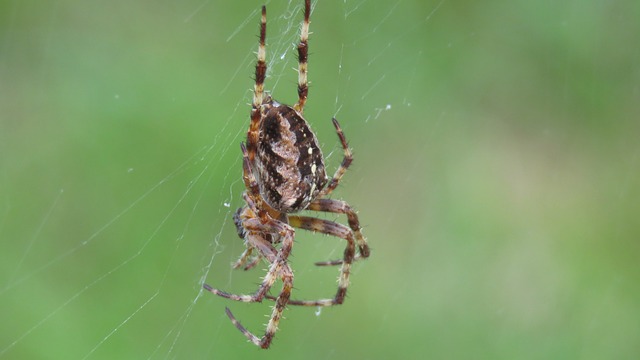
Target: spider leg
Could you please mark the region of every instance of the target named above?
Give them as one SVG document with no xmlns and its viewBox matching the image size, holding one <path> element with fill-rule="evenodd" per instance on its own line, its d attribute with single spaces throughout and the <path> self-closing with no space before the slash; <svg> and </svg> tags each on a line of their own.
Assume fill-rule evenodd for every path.
<svg viewBox="0 0 640 360">
<path fill-rule="evenodd" d="M 241 150 L 243 154 L 243 179 L 248 192 L 243 192 L 243 197 L 249 209 L 254 213 L 265 223 L 269 221 L 269 217 L 266 210 L 264 210 L 266 206 L 259 192 L 259 186 L 251 168 L 248 150 L 242 142 L 241 145 Z"/>
<path fill-rule="evenodd" d="M 261 259 L 262 259 L 262 256 L 256 256 L 250 260 L 244 267 L 243 270 L 247 271 L 253 268 L 259 264 Z"/>
<path fill-rule="evenodd" d="M 242 220 L 242 226 L 247 232 L 246 239 L 248 243 L 248 247 L 255 247 L 271 264 L 269 269 L 257 291 L 252 295 L 244 294 L 238 295 L 226 292 L 212 287 L 207 284 L 202 285 L 206 290 L 216 295 L 236 301 L 247 302 L 261 302 L 264 297 L 275 281 L 279 272 L 280 265 L 287 260 L 290 251 L 285 248 L 284 243 L 289 239 L 294 239 L 294 230 L 288 225 L 279 221 L 271 219 L 267 224 L 263 224 L 260 219 L 252 218 Z M 271 233 L 269 232 L 277 233 L 284 238 L 283 245 L 279 252 L 259 233 Z M 293 240 L 289 240 L 292 244 Z"/>
<path fill-rule="evenodd" d="M 254 294 L 234 294 L 214 288 L 207 284 L 203 284 L 204 289 L 214 294 L 231 300 L 245 302 L 261 302 L 264 297 L 275 281 L 279 272 L 279 264 L 274 261 L 271 265 L 261 284 Z M 264 256 L 275 260 L 276 256 L 276 251 L 272 246 L 271 248 L 270 256 Z M 251 234 L 246 237 L 252 241 L 259 241 L 256 235 Z"/>
<path fill-rule="evenodd" d="M 245 265 L 248 259 L 251 255 L 254 249 L 251 245 L 247 245 L 247 247 L 240 257 L 232 266 L 233 270 L 241 267 Z M 253 258 L 252 261 L 253 263 Z"/>
<path fill-rule="evenodd" d="M 351 151 L 348 146 L 346 139 L 342 130 L 337 120 L 333 117 L 332 121 L 343 148 L 344 153 L 344 157 L 342 162 L 340 166 L 336 171 L 334 175 L 325 188 L 318 194 L 318 198 L 324 197 L 330 194 L 338 186 L 341 179 L 348 169 L 351 164 L 353 160 Z"/>
<path fill-rule="evenodd" d="M 347 216 L 349 227 L 354 233 L 359 252 L 356 256 L 354 260 L 358 260 L 361 258 L 368 258 L 370 255 L 370 249 L 366 240 L 362 234 L 357 214 L 349 204 L 344 201 L 329 199 L 316 199 L 309 204 L 306 210 L 344 214 Z M 319 266 L 337 265 L 342 264 L 343 260 L 334 260 L 336 261 L 318 262 L 315 264 Z"/>
<path fill-rule="evenodd" d="M 310 9 L 310 0 L 305 0 L 304 18 L 300 33 L 300 41 L 297 47 L 299 67 L 298 72 L 298 101 L 293 108 L 301 114 L 303 113 L 308 94 L 307 64 L 308 58 L 308 45 Z"/>
<path fill-rule="evenodd" d="M 275 300 L 276 303 L 273 308 L 271 317 L 267 326 L 265 333 L 262 338 L 257 337 L 242 325 L 235 317 L 232 313 L 229 308 L 225 308 L 225 312 L 235 327 L 240 331 L 254 344 L 264 349 L 268 349 L 272 341 L 278 328 L 279 321 L 281 320 L 283 312 L 289 302 L 291 291 L 293 287 L 293 273 L 288 265 L 284 264 L 281 272 L 283 284 L 282 290 L 277 298 L 269 296 L 270 299 Z"/>
<path fill-rule="evenodd" d="M 252 255 L 255 248 L 251 245 L 247 245 L 247 247 L 241 256 L 232 266 L 233 269 L 237 269 L 241 267 L 246 271 L 251 269 L 255 267 L 259 263 L 263 256 L 259 254 L 255 255 Z"/>
<path fill-rule="evenodd" d="M 349 278 L 351 265 L 354 260 L 355 256 L 356 243 L 353 236 L 353 232 L 347 227 L 338 223 L 326 220 L 311 217 L 290 215 L 289 222 L 291 226 L 338 237 L 346 240 L 347 244 L 341 264 L 340 275 L 338 281 L 338 289 L 333 299 L 307 300 L 290 300 L 289 304 L 293 305 L 312 306 L 330 306 L 343 303 L 349 284 Z M 267 295 L 266 298 L 273 300 L 273 297 Z"/>
<path fill-rule="evenodd" d="M 273 308 L 271 317 L 268 323 L 263 337 L 259 338 L 244 327 L 234 316 L 230 310 L 226 307 L 226 312 L 231 321 L 234 325 L 240 331 L 254 344 L 264 349 L 268 348 L 276 332 L 284 310 L 289 301 L 292 288 L 293 288 L 293 273 L 286 262 L 293 246 L 293 232 L 284 235 L 282 245 L 275 258 L 267 275 L 278 273 L 281 278 L 283 283 L 281 291 L 277 298 L 274 299 L 276 303 Z M 225 297 L 231 294 L 218 294 Z M 232 297 L 227 298 L 234 299 Z"/>
<path fill-rule="evenodd" d="M 248 249 L 254 248 L 258 250 L 261 256 L 267 259 L 271 264 L 257 291 L 251 295 L 229 293 L 212 287 L 207 284 L 203 285 L 204 289 L 216 295 L 232 300 L 246 302 L 261 302 L 278 277 L 282 278 L 283 286 L 274 306 L 271 317 L 263 337 L 259 338 L 246 329 L 233 315 L 227 307 L 226 312 L 232 323 L 251 341 L 262 348 L 268 348 L 274 336 L 283 312 L 289 300 L 293 282 L 293 274 L 287 263 L 293 244 L 295 230 L 285 222 L 273 219 L 265 211 L 265 219 L 256 218 L 256 206 L 250 194 L 245 192 L 244 197 L 248 204 L 239 211 L 237 217 L 239 232 L 245 235 Z M 279 250 L 275 249 L 271 242 L 263 234 L 273 234 L 269 236 L 279 236 L 282 240 L 282 244 Z M 255 182 L 249 167 L 245 166 L 245 178 L 250 182 Z M 248 160 L 246 150 L 243 146 L 244 161 L 246 165 Z M 248 250 L 241 256 L 246 260 Z M 261 199 L 258 193 L 256 199 Z M 252 186 L 247 186 L 250 190 Z"/>
<path fill-rule="evenodd" d="M 262 11 L 260 29 L 259 46 L 257 56 L 257 61 L 255 69 L 255 78 L 254 93 L 250 118 L 251 118 L 249 129 L 247 135 L 247 147 L 250 160 L 253 161 L 256 152 L 259 135 L 259 126 L 261 118 L 261 106 L 263 102 L 264 94 L 264 83 L 267 69 L 266 62 L 266 48 L 265 44 L 266 36 L 266 7 L 262 5 Z"/>
</svg>

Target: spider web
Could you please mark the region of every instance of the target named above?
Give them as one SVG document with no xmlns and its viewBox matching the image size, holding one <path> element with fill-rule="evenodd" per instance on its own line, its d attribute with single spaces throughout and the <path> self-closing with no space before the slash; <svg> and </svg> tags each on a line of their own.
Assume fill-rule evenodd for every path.
<svg viewBox="0 0 640 360">
<path fill-rule="evenodd" d="M 633 358 L 637 353 L 638 324 L 632 321 L 640 295 L 637 282 L 636 201 L 640 185 L 637 116 L 638 50 L 618 49 L 612 43 L 637 43 L 637 23 L 628 19 L 632 5 L 546 5 L 450 2 L 346 0 L 335 2 L 312 1 L 309 72 L 310 90 L 305 116 L 319 137 L 330 175 L 343 156 L 330 119 L 338 118 L 354 151 L 355 162 L 335 194 L 360 210 L 361 221 L 373 250 L 371 261 L 355 264 L 346 304 L 335 308 L 288 308 L 272 348 L 259 356 L 291 358 L 479 357 L 521 357 L 523 353 L 548 358 L 597 354 L 604 358 Z M 258 354 L 225 317 L 225 305 L 255 334 L 262 335 L 272 304 L 237 304 L 202 291 L 203 282 L 234 293 L 253 292 L 264 274 L 264 266 L 245 272 L 229 268 L 244 249 L 231 218 L 242 202 L 240 142 L 244 140 L 248 124 L 261 2 L 86 2 L 74 0 L 47 3 L 9 0 L 0 9 L 0 307 L 0 358 L 240 358 Z M 296 102 L 296 46 L 302 14 L 302 1 L 268 1 L 266 90 L 282 103 Z M 345 245 L 340 240 L 298 231 L 291 261 L 296 277 L 293 298 L 325 298 L 335 293 L 337 269 L 315 267 L 312 262 L 340 258 Z M 329 219 L 345 223 L 344 217 L 324 214 Z"/>
<path fill-rule="evenodd" d="M 7 315 L 3 322 L 11 324 L 11 330 L 3 333 L 0 357 L 26 357 L 95 358 L 115 356 L 157 358 L 202 356 L 228 353 L 233 348 L 219 349 L 222 342 L 235 338 L 237 345 L 244 341 L 224 317 L 223 306 L 232 306 L 258 334 L 263 330 L 261 318 L 270 312 L 270 305 L 245 306 L 223 302 L 202 290 L 203 281 L 237 292 L 251 292 L 264 273 L 260 269 L 245 273 L 231 271 L 229 265 L 243 250 L 231 220 L 243 189 L 238 145 L 246 133 L 255 54 L 259 4 L 246 4 L 228 9 L 224 3 L 205 1 L 174 9 L 164 8 L 149 16 L 146 5 L 124 5 L 120 12 L 71 1 L 36 10 L 28 4 L 10 2 L 3 44 L 3 78 L 12 81 L 11 67 L 30 47 L 21 45 L 23 23 L 30 14 L 41 19 L 35 37 L 36 70 L 32 80 L 50 85 L 33 97 L 44 97 L 55 88 L 61 90 L 59 110 L 50 119 L 38 113 L 28 115 L 15 108 L 17 114 L 46 120 L 44 127 L 60 139 L 39 138 L 38 130 L 19 127 L 8 118 L 3 123 L 4 156 L 2 229 L 4 254 L 13 254 L 14 260 L 7 259 L 0 293 L 5 308 L 30 307 L 32 311 Z M 345 67 L 347 57 L 354 57 L 359 43 L 369 41 L 364 32 L 352 39 L 324 40 L 313 50 L 320 35 L 312 34 L 310 73 L 312 89 L 307 115 L 328 120 L 314 123 L 332 169 L 339 164 L 341 153 L 329 120 L 333 116 L 340 117 L 353 72 Z M 298 40 L 302 3 L 292 1 L 286 4 L 268 3 L 267 89 L 281 102 L 295 102 L 296 61 L 295 44 Z M 296 252 L 297 275 L 302 281 L 314 281 L 318 290 L 301 294 L 311 297 L 325 297 L 335 291 L 335 272 L 325 270 L 314 276 L 313 260 L 339 258 L 343 247 L 338 241 L 315 240 L 309 235 L 301 235 L 297 242 L 312 241 L 309 246 Z M 323 9 L 345 26 L 372 2 L 342 2 L 337 9 Z M 380 103 L 370 105 L 348 129 L 378 118 L 391 105 Z M 108 24 L 111 20 L 133 26 L 126 17 L 140 17 L 156 36 L 136 27 L 131 35 Z M 22 191 L 18 180 L 44 177 L 48 179 L 33 195 Z M 366 83 L 359 100 L 365 100 L 382 90 L 384 76 Z M 146 47 L 154 54 L 107 55 L 121 46 Z M 83 60 L 78 62 L 78 74 L 66 75 L 64 67 L 75 51 Z M 28 150 L 12 139 L 14 135 L 33 136 L 36 150 Z M 53 152 L 46 160 L 34 159 L 29 170 L 15 164 L 21 160 L 41 156 L 50 148 Z M 176 86 L 165 72 L 185 71 L 188 78 Z M 104 85 L 104 90 L 89 88 L 90 95 L 77 91 L 91 81 Z M 155 59 L 176 52 L 182 53 L 173 63 Z M 333 85 L 314 76 L 315 71 L 328 73 Z M 181 44 L 194 34 L 198 37 L 198 47 Z M 162 39 L 168 44 L 154 48 L 144 42 Z M 322 53 L 334 53 L 337 45 L 339 56 L 321 60 Z M 66 32 L 75 27 L 87 35 L 71 35 Z M 174 144 L 186 141 L 181 136 L 195 138 L 188 146 Z M 193 108 L 181 115 L 176 108 L 189 105 Z M 305 308 L 307 319 L 321 314 Z M 388 19 L 377 18 L 373 32 Z M 158 29 L 164 21 L 174 34 Z M 66 334 L 55 334 L 54 329 L 64 326 Z M 79 41 L 79 46 L 69 46 L 66 41 Z M 149 90 L 167 84 L 164 91 Z M 126 35 L 140 38 L 126 42 Z M 203 53 L 190 56 L 194 48 Z M 180 136 L 176 131 L 192 128 Z M 140 77 L 127 83 L 127 76 Z M 72 76 L 63 81 L 55 76 Z M 109 80 L 104 72 L 114 72 Z M 154 70 L 141 70 L 145 64 Z M 369 59 L 369 68 L 377 59 Z"/>
</svg>

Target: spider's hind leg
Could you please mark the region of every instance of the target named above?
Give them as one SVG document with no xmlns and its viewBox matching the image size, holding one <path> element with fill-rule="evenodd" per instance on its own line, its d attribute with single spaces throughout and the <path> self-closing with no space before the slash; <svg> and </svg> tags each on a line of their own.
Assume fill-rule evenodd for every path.
<svg viewBox="0 0 640 360">
<path fill-rule="evenodd" d="M 343 303 L 346 296 L 347 289 L 349 285 L 349 280 L 351 265 L 355 258 L 356 246 L 356 242 L 354 239 L 353 232 L 347 227 L 338 223 L 326 220 L 311 217 L 290 215 L 289 222 L 291 226 L 325 234 L 341 238 L 347 241 L 347 245 L 344 251 L 344 255 L 341 264 L 340 275 L 338 281 L 338 289 L 334 298 L 309 301 L 305 300 L 289 300 L 290 305 L 315 306 L 330 306 Z M 266 298 L 273 300 L 273 297 L 267 295 Z"/>
<path fill-rule="evenodd" d="M 235 317 L 232 313 L 229 308 L 225 308 L 225 312 L 230 319 L 233 325 L 249 339 L 254 344 L 264 349 L 268 349 L 272 341 L 278 328 L 279 321 L 281 320 L 284 310 L 289 302 L 291 291 L 293 287 L 293 273 L 289 266 L 284 263 L 281 269 L 281 276 L 283 283 L 282 290 L 277 298 L 269 296 L 269 298 L 275 300 L 276 304 L 273 308 L 272 314 L 264 334 L 262 338 L 259 338 L 243 326 Z"/>
<path fill-rule="evenodd" d="M 354 209 L 345 201 L 330 199 L 316 199 L 308 205 L 307 210 L 343 214 L 347 216 L 349 227 L 353 233 L 358 247 L 359 253 L 353 260 L 370 257 L 370 249 L 368 244 L 362 233 L 358 217 Z M 316 265 L 322 266 L 343 264 L 343 260 L 334 260 L 336 261 L 317 262 Z"/>
<path fill-rule="evenodd" d="M 204 289 L 214 294 L 231 300 L 243 302 L 261 302 L 276 280 L 279 272 L 279 264 L 275 261 L 270 267 L 261 284 L 254 294 L 234 294 L 214 288 L 207 284 L 203 284 Z"/>
<path fill-rule="evenodd" d="M 240 266 L 245 263 L 250 252 L 249 249 L 255 249 L 259 252 L 258 256 L 266 258 L 271 264 L 261 284 L 254 294 L 234 294 L 214 288 L 207 284 L 203 285 L 204 289 L 216 295 L 232 300 L 244 302 L 261 302 L 264 297 L 275 282 L 280 272 L 280 265 L 288 254 L 282 254 L 282 250 L 278 251 L 273 246 L 260 232 L 269 231 L 281 232 L 285 238 L 293 238 L 293 230 L 287 225 L 282 224 L 278 222 L 268 225 L 261 224 L 260 220 L 253 218 L 242 220 L 242 226 L 246 231 L 247 250 L 243 254 L 236 264 Z M 251 263 L 247 266 L 253 265 Z"/>
<path fill-rule="evenodd" d="M 205 289 L 217 295 L 234 300 L 249 302 L 260 301 L 265 297 L 266 293 L 273 284 L 277 277 L 281 278 L 283 284 L 280 294 L 274 299 L 276 303 L 262 339 L 257 337 L 243 326 L 226 307 L 226 313 L 236 328 L 240 331 L 254 344 L 264 349 L 268 348 L 276 332 L 284 310 L 289 301 L 293 283 L 293 273 L 287 263 L 293 244 L 293 228 L 276 220 L 272 225 L 262 224 L 256 219 L 248 219 L 243 222 L 243 226 L 249 231 L 247 240 L 272 264 L 259 289 L 254 295 L 234 295 L 213 288 L 205 284 Z M 278 251 L 257 231 L 258 229 L 282 235 L 282 246 Z"/>
</svg>

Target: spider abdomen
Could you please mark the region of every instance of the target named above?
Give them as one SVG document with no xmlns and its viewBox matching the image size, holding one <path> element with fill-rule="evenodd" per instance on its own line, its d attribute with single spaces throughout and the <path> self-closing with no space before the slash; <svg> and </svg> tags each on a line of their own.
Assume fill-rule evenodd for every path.
<svg viewBox="0 0 640 360">
<path fill-rule="evenodd" d="M 327 182 L 322 152 L 319 147 L 316 137 L 303 117 L 290 106 L 272 102 L 263 105 L 263 118 L 260 125 L 258 147 L 254 162 L 257 172 L 260 191 L 263 198 L 271 207 L 279 211 L 287 213 L 295 212 L 305 209 Z"/>
</svg>

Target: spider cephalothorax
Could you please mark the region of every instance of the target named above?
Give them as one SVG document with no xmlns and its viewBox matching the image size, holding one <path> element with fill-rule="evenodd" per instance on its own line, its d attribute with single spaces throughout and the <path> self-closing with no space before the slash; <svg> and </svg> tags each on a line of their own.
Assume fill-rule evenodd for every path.
<svg viewBox="0 0 640 360">
<path fill-rule="evenodd" d="M 356 259 L 369 257 L 369 247 L 361 232 L 358 217 L 353 209 L 344 201 L 325 198 L 336 188 L 352 161 L 352 156 L 344 135 L 336 119 L 332 120 L 344 152 L 343 161 L 332 178 L 327 180 L 323 156 L 316 137 L 303 117 L 303 112 L 308 93 L 307 76 L 307 61 L 310 8 L 310 0 L 305 0 L 304 15 L 298 47 L 298 101 L 294 106 L 282 105 L 264 93 L 263 85 L 266 74 L 265 49 L 266 25 L 266 8 L 262 6 L 262 14 L 254 93 L 246 146 L 241 144 L 243 156 L 243 179 L 247 190 L 243 194 L 245 205 L 237 210 L 233 218 L 239 235 L 245 241 L 246 249 L 233 267 L 250 269 L 263 259 L 268 262 L 269 268 L 258 290 L 253 295 L 238 295 L 225 292 L 204 284 L 205 289 L 217 295 L 233 300 L 245 302 L 260 302 L 265 298 L 276 302 L 264 335 L 260 339 L 239 323 L 227 307 L 226 312 L 234 325 L 253 343 L 263 348 L 269 347 L 277 329 L 278 324 L 287 305 L 315 306 L 329 306 L 343 303 L 349 283 L 350 267 Z M 288 262 L 294 240 L 295 228 L 314 231 L 344 239 L 347 243 L 342 259 L 315 263 L 322 266 L 341 265 L 337 292 L 333 298 L 314 300 L 290 300 L 293 283 L 293 272 Z M 348 226 L 332 221 L 293 214 L 304 210 L 345 214 L 348 220 Z M 277 297 L 267 294 L 278 277 L 283 281 L 282 289 Z"/>
</svg>

